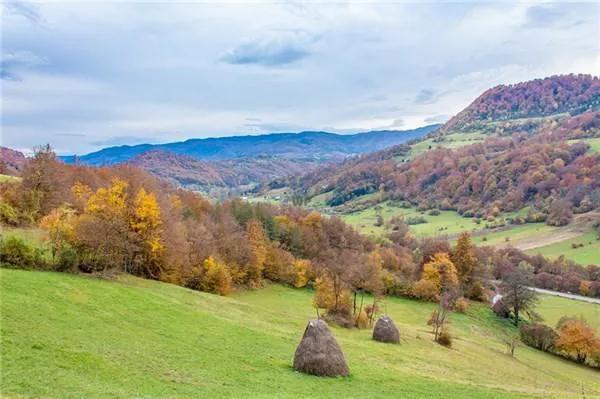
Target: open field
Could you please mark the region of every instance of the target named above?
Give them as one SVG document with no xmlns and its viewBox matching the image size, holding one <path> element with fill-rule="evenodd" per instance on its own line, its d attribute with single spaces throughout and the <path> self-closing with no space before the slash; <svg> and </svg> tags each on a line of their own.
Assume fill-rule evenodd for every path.
<svg viewBox="0 0 600 399">
<path fill-rule="evenodd" d="M 593 327 L 600 329 L 600 305 L 596 304 L 549 295 L 541 294 L 539 300 L 536 310 L 543 318 L 543 323 L 555 327 L 560 318 L 564 316 L 582 317 Z"/>
<path fill-rule="evenodd" d="M 441 147 L 447 148 L 451 148 L 451 149 L 473 144 L 485 140 L 486 135 L 479 132 L 466 132 L 464 133 L 455 133 L 444 136 L 442 141 L 435 141 L 432 139 L 426 139 L 412 145 L 408 158 L 413 158 L 429 150 Z"/>
<path fill-rule="evenodd" d="M 408 208 L 402 208 L 391 205 L 388 201 L 379 205 L 381 215 L 385 222 L 395 216 L 402 216 L 405 218 L 417 216 L 422 216 L 428 223 L 410 225 L 411 232 L 417 236 L 453 235 L 465 231 L 471 231 L 482 229 L 484 225 L 478 225 L 473 218 L 465 218 L 453 211 L 440 211 L 440 215 L 434 216 L 430 215 L 426 212 L 422 213 L 414 207 Z M 341 215 L 342 219 L 364 234 L 377 236 L 385 232 L 384 226 L 374 226 L 377 219 L 377 207 L 371 207 L 361 211 Z"/>
<path fill-rule="evenodd" d="M 580 398 L 582 386 L 587 398 L 600 395 L 600 383 L 596 371 L 526 347 L 518 347 L 515 359 L 505 354 L 503 337 L 514 332 L 513 326 L 495 317 L 485 305 L 473 305 L 467 314 L 452 314 L 454 347 L 449 349 L 433 344 L 426 321 L 434 305 L 405 299 L 391 298 L 387 300 L 386 310 L 396 321 L 401 331 L 402 345 L 394 346 L 376 343 L 370 339 L 370 331 L 332 329 L 345 352 L 351 371 L 351 377 L 333 379 L 313 377 L 294 372 L 290 367 L 294 352 L 308 320 L 314 317 L 310 292 L 273 285 L 261 290 L 240 292 L 229 298 L 191 291 L 180 287 L 126 276 L 110 281 L 75 275 L 2 269 L 0 273 L 1 294 L 1 350 L 3 366 L 2 393 L 3 397 L 58 397 L 62 398 L 127 397 L 171 397 L 271 398 L 326 397 L 363 398 L 370 397 L 453 398 L 566 397 Z"/>
<path fill-rule="evenodd" d="M 563 255 L 567 258 L 584 265 L 593 264 L 600 265 L 600 240 L 597 239 L 598 235 L 594 232 L 587 232 L 587 233 L 576 236 L 550 245 L 538 247 L 527 251 L 529 253 L 535 254 L 539 253 L 550 258 L 556 258 Z M 583 244 L 582 247 L 573 248 L 573 244 L 578 245 Z"/>
</svg>

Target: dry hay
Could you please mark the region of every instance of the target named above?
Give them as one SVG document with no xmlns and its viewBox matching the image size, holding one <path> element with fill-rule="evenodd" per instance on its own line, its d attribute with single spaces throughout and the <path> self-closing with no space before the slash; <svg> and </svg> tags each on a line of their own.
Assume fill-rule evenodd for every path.
<svg viewBox="0 0 600 399">
<path fill-rule="evenodd" d="M 374 328 L 373 333 L 373 339 L 380 342 L 389 343 L 399 343 L 400 339 L 399 332 L 392 319 L 387 316 L 381 316 L 377 321 Z"/>
<path fill-rule="evenodd" d="M 342 351 L 325 322 L 320 320 L 312 320 L 308 323 L 301 341 L 295 353 L 293 366 L 295 370 L 305 373 L 320 376 L 346 376 L 350 373 Z"/>
</svg>

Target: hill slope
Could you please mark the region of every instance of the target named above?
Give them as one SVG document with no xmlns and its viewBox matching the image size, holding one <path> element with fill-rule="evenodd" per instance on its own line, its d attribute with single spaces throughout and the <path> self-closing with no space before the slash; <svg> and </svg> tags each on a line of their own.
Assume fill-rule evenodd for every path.
<svg viewBox="0 0 600 399">
<path fill-rule="evenodd" d="M 310 292 L 273 285 L 261 290 L 241 292 L 229 299 L 165 284 L 123 276 L 114 282 L 74 275 L 2 269 L 0 273 L 0 284 L 2 291 L 1 316 L 2 394 L 7 397 L 167 397 L 278 398 L 339 397 L 355 398 L 378 397 L 448 398 L 581 397 L 582 388 L 588 398 L 600 395 L 600 384 L 595 371 L 526 347 L 517 349 L 515 359 L 504 354 L 503 336 L 514 329 L 494 316 L 485 306 L 474 306 L 466 315 L 454 314 L 452 328 L 457 338 L 453 349 L 447 349 L 433 343 L 425 322 L 434 305 L 396 298 L 387 299 L 387 311 L 401 328 L 402 345 L 393 346 L 376 343 L 370 339 L 370 331 L 332 329 L 345 353 L 351 370 L 350 378 L 333 379 L 313 377 L 293 372 L 290 365 L 307 320 L 314 317 Z"/>
<path fill-rule="evenodd" d="M 509 85 L 500 85 L 487 90 L 465 109 L 452 118 L 440 129 L 441 133 L 479 129 L 486 123 L 492 121 L 503 121 L 527 118 L 542 117 L 566 113 L 573 115 L 596 109 L 600 106 L 600 78 L 589 75 L 561 75 Z"/>
<path fill-rule="evenodd" d="M 203 161 L 187 156 L 159 150 L 152 150 L 136 156 L 127 162 L 128 163 L 142 168 L 159 177 L 189 188 L 208 189 L 212 187 L 234 187 L 248 185 L 253 183 L 266 181 L 309 171 L 315 168 L 319 163 L 309 160 L 298 160 L 266 156 L 262 156 L 213 161 Z"/>
<path fill-rule="evenodd" d="M 432 125 L 416 129 L 404 131 L 376 131 L 347 135 L 319 132 L 286 133 L 251 136 L 240 136 L 200 139 L 191 139 L 181 142 L 154 145 L 150 144 L 144 144 L 132 146 L 109 147 L 77 158 L 79 162 L 90 165 L 100 166 L 124 162 L 142 153 L 153 150 L 160 150 L 188 156 L 200 160 L 218 160 L 267 155 L 291 159 L 318 161 L 343 159 L 349 155 L 373 151 L 421 137 L 436 129 L 440 125 Z M 75 157 L 69 156 L 62 159 L 67 162 L 72 162 Z"/>
</svg>

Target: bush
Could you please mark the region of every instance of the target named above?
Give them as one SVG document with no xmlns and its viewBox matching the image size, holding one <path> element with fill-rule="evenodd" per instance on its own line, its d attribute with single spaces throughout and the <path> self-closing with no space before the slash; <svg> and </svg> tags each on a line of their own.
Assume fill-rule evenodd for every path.
<svg viewBox="0 0 600 399">
<path fill-rule="evenodd" d="M 461 297 L 457 299 L 454 305 L 454 310 L 457 312 L 461 313 L 465 313 L 469 306 L 469 303 L 467 299 Z"/>
<path fill-rule="evenodd" d="M 440 211 L 436 209 L 433 209 L 429 211 L 428 214 L 432 216 L 436 216 L 440 215 Z"/>
<path fill-rule="evenodd" d="M 452 338 L 451 333 L 450 333 L 448 328 L 443 328 L 437 339 L 437 342 L 441 345 L 450 348 L 452 345 Z"/>
<path fill-rule="evenodd" d="M 480 281 L 476 281 L 472 286 L 469 294 L 469 298 L 480 302 L 488 302 L 489 299 L 484 286 L 483 285 Z"/>
<path fill-rule="evenodd" d="M 215 260 L 211 257 L 210 257 L 204 261 L 204 274 L 202 284 L 202 289 L 205 291 L 221 295 L 226 295 L 231 292 L 232 280 L 231 274 L 225 265 Z"/>
<path fill-rule="evenodd" d="M 519 330 L 521 341 L 527 345 L 546 352 L 553 350 L 558 334 L 550 327 L 543 324 L 536 323 L 534 324 L 523 324 Z"/>
<path fill-rule="evenodd" d="M 420 216 L 411 216 L 406 219 L 405 222 L 408 225 L 414 225 L 427 223 L 427 221 L 424 217 Z"/>
<path fill-rule="evenodd" d="M 36 251 L 22 239 L 14 236 L 9 236 L 0 240 L 0 264 L 15 268 L 33 268 L 37 266 Z"/>
<path fill-rule="evenodd" d="M 18 211 L 13 207 L 9 204 L 5 202 L 0 200 L 0 223 L 16 226 L 19 224 L 20 220 Z"/>
<path fill-rule="evenodd" d="M 414 285 L 413 290 L 413 296 L 419 299 L 429 301 L 436 301 L 438 297 L 438 292 L 439 290 L 435 283 L 430 280 L 425 279 L 421 279 Z"/>
<path fill-rule="evenodd" d="M 366 311 L 363 309 L 358 315 L 357 319 L 356 320 L 356 326 L 360 329 L 365 329 L 368 327 L 369 323 L 369 319 Z"/>
</svg>

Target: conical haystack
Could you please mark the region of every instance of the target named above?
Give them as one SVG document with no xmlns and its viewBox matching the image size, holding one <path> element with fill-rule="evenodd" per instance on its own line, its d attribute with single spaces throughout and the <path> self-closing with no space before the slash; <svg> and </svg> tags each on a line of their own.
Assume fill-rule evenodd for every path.
<svg viewBox="0 0 600 399">
<path fill-rule="evenodd" d="M 374 328 L 373 333 L 373 339 L 380 342 L 391 343 L 399 343 L 400 338 L 399 336 L 399 332 L 394 323 L 392 319 L 387 316 L 381 316 L 377 321 Z"/>
<path fill-rule="evenodd" d="M 349 372 L 343 353 L 332 334 L 326 323 L 322 320 L 311 320 L 307 326 L 301 341 L 295 352 L 293 368 L 296 370 L 305 373 L 320 376 L 347 376 Z"/>
</svg>

